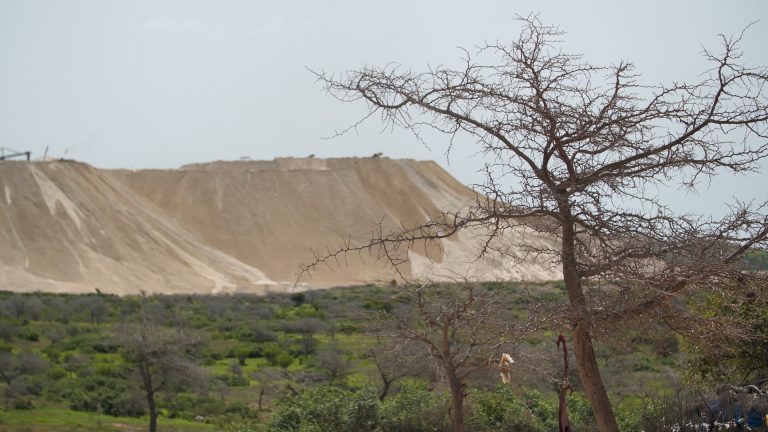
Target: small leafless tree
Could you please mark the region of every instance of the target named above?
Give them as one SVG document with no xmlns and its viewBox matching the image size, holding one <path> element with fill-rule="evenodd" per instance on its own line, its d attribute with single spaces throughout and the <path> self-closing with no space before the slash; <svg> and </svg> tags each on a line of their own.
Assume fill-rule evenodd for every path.
<svg viewBox="0 0 768 432">
<path fill-rule="evenodd" d="M 337 342 L 332 342 L 317 351 L 314 361 L 315 366 L 322 371 L 326 377 L 329 383 L 334 383 L 346 377 L 351 371 L 351 360 L 348 353 L 341 348 Z"/>
<path fill-rule="evenodd" d="M 5 409 L 7 410 L 11 401 L 20 401 L 22 397 L 29 393 L 28 384 L 28 378 L 43 373 L 48 369 L 49 365 L 45 359 L 39 355 L 31 352 L 23 352 L 15 355 L 7 351 L 2 351 L 0 354 L 0 377 L 5 384 L 4 394 L 5 398 Z M 26 404 L 32 404 L 26 400 Z"/>
<path fill-rule="evenodd" d="M 320 319 L 313 317 L 308 318 L 302 318 L 294 322 L 289 323 L 285 326 L 292 331 L 301 335 L 300 345 L 302 350 L 302 354 L 307 358 L 315 351 L 318 345 L 318 341 L 315 337 L 316 334 L 321 332 L 327 327 Z"/>
<path fill-rule="evenodd" d="M 176 391 L 192 388 L 204 388 L 208 382 L 208 378 L 203 370 L 192 359 L 191 355 L 201 342 L 200 337 L 188 333 L 179 328 L 173 328 L 160 325 L 142 313 L 142 320 L 138 323 L 126 323 L 121 326 L 120 331 L 124 358 L 136 366 L 146 398 L 150 419 L 148 431 L 156 432 L 158 412 L 155 395 L 162 391 Z"/>
<path fill-rule="evenodd" d="M 272 368 L 263 367 L 251 373 L 251 378 L 259 382 L 259 394 L 257 402 L 258 410 L 262 412 L 265 397 L 268 389 L 274 389 L 279 381 L 284 378 L 281 372 L 282 371 Z"/>
<path fill-rule="evenodd" d="M 405 308 L 396 308 L 389 312 L 383 312 L 375 333 L 389 340 L 391 348 L 386 355 L 396 364 L 423 363 L 426 356 L 433 362 L 441 379 L 447 383 L 452 397 L 451 417 L 454 432 L 464 432 L 464 405 L 467 380 L 472 376 L 491 367 L 500 356 L 502 348 L 509 348 L 512 341 L 517 341 L 536 330 L 533 320 L 521 324 L 506 320 L 499 312 L 504 305 L 502 300 L 504 292 L 500 290 L 488 290 L 470 283 L 462 283 L 442 286 L 421 285 L 401 288 L 396 300 Z M 387 369 L 381 375 L 393 379 L 391 365 L 380 365 L 378 370 Z"/>
<path fill-rule="evenodd" d="M 109 314 L 109 305 L 104 300 L 103 296 L 99 294 L 92 294 L 78 298 L 74 303 L 74 306 L 79 310 L 87 311 L 87 312 L 92 324 L 100 324 L 103 319 Z"/>
<path fill-rule="evenodd" d="M 751 277 L 740 269 L 740 257 L 749 249 L 765 245 L 768 226 L 765 203 L 735 203 L 721 220 L 673 213 L 656 195 L 657 186 L 679 181 L 692 191 L 720 172 L 746 173 L 758 170 L 768 151 L 768 102 L 766 98 L 767 69 L 744 66 L 739 45 L 742 36 L 722 37 L 722 50 L 702 52 L 711 65 L 698 82 L 642 85 L 631 63 L 623 61 L 611 66 L 596 66 L 561 50 L 562 31 L 530 17 L 521 19 L 521 35 L 510 44 L 488 43 L 471 53 L 465 49 L 463 68 L 436 67 L 419 74 L 392 64 L 379 68 L 368 67 L 341 75 L 316 74 L 328 93 L 345 102 L 364 102 L 370 111 L 347 131 L 377 114 L 388 127 L 403 127 L 422 140 L 424 129 L 435 129 L 453 138 L 468 133 L 487 157 L 485 184 L 477 186 L 477 199 L 462 210 L 450 209 L 421 225 L 405 227 L 396 232 L 379 231 L 369 242 L 345 245 L 303 267 L 306 273 L 349 252 L 370 251 L 399 268 L 407 261 L 407 250 L 417 242 L 438 243 L 461 230 L 470 229 L 485 236 L 478 257 L 492 252 L 517 257 L 520 251 L 550 258 L 562 271 L 570 303 L 561 309 L 570 324 L 579 374 L 601 432 L 617 431 L 617 426 L 593 349 L 594 332 L 619 325 L 626 319 L 654 320 L 660 307 L 691 290 L 734 288 L 736 277 Z M 557 238 L 560 246 L 550 249 L 525 243 L 525 236 L 504 235 L 524 229 Z"/>
<path fill-rule="evenodd" d="M 399 341 L 395 349 L 390 348 L 386 342 L 382 340 L 378 337 L 377 344 L 370 350 L 370 355 L 376 366 L 376 370 L 378 377 L 381 382 L 381 387 L 379 393 L 379 400 L 382 401 L 388 396 L 396 381 L 400 380 L 407 377 L 414 377 L 423 375 L 426 368 L 431 365 L 425 364 L 424 349 L 416 343 L 409 344 L 405 341 Z"/>
</svg>

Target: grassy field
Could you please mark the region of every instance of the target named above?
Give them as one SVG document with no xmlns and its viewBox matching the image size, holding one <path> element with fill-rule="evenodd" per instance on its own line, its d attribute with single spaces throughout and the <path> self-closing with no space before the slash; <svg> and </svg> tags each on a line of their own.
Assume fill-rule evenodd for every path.
<svg viewBox="0 0 768 432">
<path fill-rule="evenodd" d="M 28 432 L 71 431 L 146 431 L 148 423 L 148 418 L 114 417 L 101 414 L 75 411 L 61 408 L 54 408 L 49 407 L 30 410 L 16 410 L 0 412 L 0 431 Z M 161 430 L 165 432 L 190 431 L 212 431 L 219 430 L 216 426 L 182 419 L 161 419 Z"/>
</svg>

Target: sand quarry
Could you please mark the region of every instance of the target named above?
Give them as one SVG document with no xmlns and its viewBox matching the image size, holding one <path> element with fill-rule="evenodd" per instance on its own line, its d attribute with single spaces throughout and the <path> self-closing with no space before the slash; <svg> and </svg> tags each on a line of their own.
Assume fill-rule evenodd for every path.
<svg viewBox="0 0 768 432">
<path fill-rule="evenodd" d="M 82 163 L 66 161 L 27 162 L 0 161 L 0 290 L 81 293 L 99 291 L 118 294 L 263 292 L 389 282 L 397 277 L 393 269 L 369 254 L 350 255 L 345 263 L 322 268 L 294 287 L 300 264 L 312 261 L 314 251 L 335 250 L 346 238 L 354 244 L 369 239 L 376 223 L 381 222 L 387 231 L 422 223 L 442 210 L 462 209 L 475 195 L 434 162 L 380 158 L 306 159 L 286 158 L 269 161 L 216 162 L 190 165 L 171 170 L 101 170 Z M 480 241 L 470 232 L 442 241 L 442 250 L 426 254 L 416 249 L 408 251 L 410 262 L 403 268 L 405 276 L 413 280 L 443 280 L 458 274 L 481 280 L 553 280 L 562 277 L 548 262 L 519 263 L 509 257 L 491 256 L 475 260 Z M 526 241 L 555 245 L 552 240 L 521 232 L 507 236 L 527 236 Z"/>
</svg>

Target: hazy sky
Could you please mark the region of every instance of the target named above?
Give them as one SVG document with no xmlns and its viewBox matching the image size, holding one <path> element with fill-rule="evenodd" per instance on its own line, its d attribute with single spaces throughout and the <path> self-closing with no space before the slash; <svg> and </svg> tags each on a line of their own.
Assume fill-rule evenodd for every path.
<svg viewBox="0 0 768 432">
<path fill-rule="evenodd" d="M 717 33 L 734 34 L 755 20 L 744 41 L 745 61 L 753 65 L 768 65 L 768 1 L 484 1 L 214 1 L 0 0 L 0 146 L 32 151 L 38 158 L 48 146 L 50 156 L 74 158 L 99 167 L 175 167 L 186 163 L 237 158 L 270 159 L 283 156 L 367 156 L 380 151 L 393 158 L 435 159 L 466 184 L 476 181 L 480 160 L 470 157 L 476 149 L 470 141 L 460 143 L 446 160 L 446 137 L 431 136 L 429 150 L 401 131 L 383 133 L 375 120 L 355 134 L 331 140 L 320 139 L 355 120 L 364 107 L 342 104 L 323 94 L 306 67 L 336 72 L 394 61 L 419 71 L 429 64 L 454 64 L 459 56 L 457 46 L 470 47 L 485 40 L 512 40 L 520 29 L 513 16 L 539 12 L 543 22 L 560 25 L 566 33 L 565 47 L 595 63 L 614 63 L 623 59 L 631 60 L 649 83 L 694 79 L 705 67 L 700 55 L 701 46 L 717 47 Z M 684 210 L 714 213 L 730 197 L 766 199 L 767 170 L 749 178 L 721 177 L 699 197 L 673 197 Z"/>
</svg>

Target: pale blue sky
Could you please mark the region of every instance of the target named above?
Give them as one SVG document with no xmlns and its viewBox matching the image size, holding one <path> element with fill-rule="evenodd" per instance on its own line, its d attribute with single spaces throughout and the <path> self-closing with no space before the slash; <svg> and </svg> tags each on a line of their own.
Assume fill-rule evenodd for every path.
<svg viewBox="0 0 768 432">
<path fill-rule="evenodd" d="M 376 120 L 354 134 L 332 140 L 320 139 L 356 119 L 363 107 L 341 104 L 323 94 L 304 66 L 338 72 L 368 64 L 379 65 L 393 60 L 418 70 L 429 64 L 452 64 L 459 58 L 458 45 L 470 47 L 485 40 L 509 40 L 518 35 L 514 15 L 538 11 L 543 22 L 560 25 L 566 33 L 566 47 L 596 63 L 613 63 L 624 58 L 633 61 L 648 82 L 693 79 L 703 68 L 701 46 L 717 47 L 716 33 L 734 34 L 757 19 L 743 42 L 747 63 L 768 65 L 768 3 L 764 1 L 551 1 L 386 1 L 214 1 L 0 0 L 0 146 L 32 151 L 40 157 L 47 145 L 51 156 L 66 156 L 100 167 L 173 167 L 192 162 L 250 157 L 256 159 L 315 154 L 319 157 L 366 156 L 382 150 L 389 157 L 435 159 L 466 184 L 479 180 L 474 172 L 482 163 L 470 157 L 475 149 L 471 142 L 461 142 L 446 162 L 444 137 L 430 137 L 431 150 L 419 145 L 410 134 L 399 131 L 382 133 Z M 765 199 L 768 173 L 748 178 L 720 177 L 702 197 L 674 197 L 680 209 L 719 214 L 720 203 L 732 197 Z"/>
</svg>

